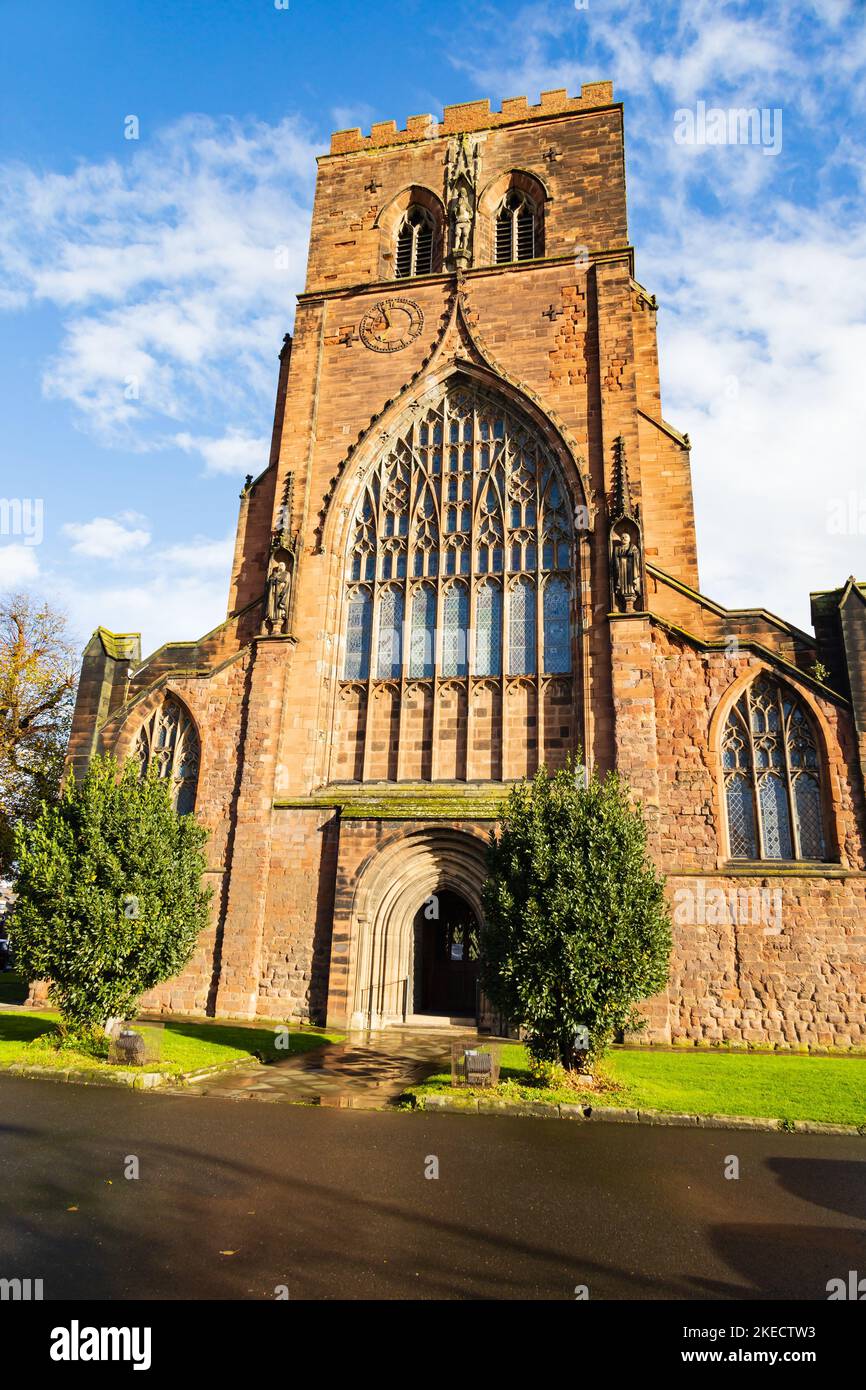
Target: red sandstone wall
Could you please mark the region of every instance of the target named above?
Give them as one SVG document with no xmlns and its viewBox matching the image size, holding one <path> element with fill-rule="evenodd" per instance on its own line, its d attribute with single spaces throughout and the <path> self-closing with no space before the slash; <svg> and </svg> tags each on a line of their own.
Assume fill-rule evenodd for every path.
<svg viewBox="0 0 866 1390">
<path fill-rule="evenodd" d="M 862 836 L 863 816 L 852 715 L 847 707 L 802 686 L 797 691 L 812 711 L 826 746 L 827 827 L 835 843 L 837 866 L 821 870 L 778 870 L 759 875 L 727 872 L 714 712 L 736 681 L 763 668 L 754 657 L 700 652 L 654 628 L 652 664 L 658 756 L 658 862 L 668 877 L 668 890 L 674 913 L 674 947 L 667 1001 L 652 1001 L 650 1038 L 661 1041 L 768 1043 L 780 1046 L 866 1046 L 866 878 Z"/>
<path fill-rule="evenodd" d="M 756 904 L 762 892 L 770 897 L 764 920 L 761 906 L 740 908 L 742 923 L 675 925 L 669 989 L 669 1038 L 678 1042 L 753 1044 L 783 1048 L 866 1048 L 866 880 L 861 874 L 834 878 L 789 874 L 746 878 L 705 877 L 702 881 L 706 916 L 714 916 L 712 891 L 722 892 L 730 905 L 730 894 L 750 891 Z M 697 879 L 672 876 L 667 882 L 673 904 L 688 901 L 676 894 L 694 894 Z M 667 1041 L 663 1027 L 648 1036 Z M 657 1004 L 653 1021 L 661 1017 Z"/>
</svg>

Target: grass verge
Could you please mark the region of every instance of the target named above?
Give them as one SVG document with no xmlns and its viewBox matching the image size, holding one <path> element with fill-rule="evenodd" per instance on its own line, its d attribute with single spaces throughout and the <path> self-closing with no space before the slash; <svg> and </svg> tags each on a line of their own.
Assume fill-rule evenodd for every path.
<svg viewBox="0 0 866 1390">
<path fill-rule="evenodd" d="M 343 1034 L 321 1030 L 290 1031 L 278 1036 L 278 1024 L 253 1026 L 213 1023 L 198 1024 L 185 1021 L 166 1021 L 159 1031 L 160 1058 L 140 1069 L 176 1075 L 253 1058 L 268 1062 L 283 1060 L 290 1056 L 343 1040 Z M 0 1069 L 16 1064 L 63 1069 L 109 1069 L 106 1058 L 63 1045 L 55 1012 L 35 1012 L 23 1014 L 0 1013 Z M 289 1046 L 276 1046 L 280 1036 Z"/>
<path fill-rule="evenodd" d="M 500 1084 L 494 1088 L 468 1090 L 451 1088 L 450 1073 L 440 1073 L 407 1090 L 407 1097 L 417 1098 L 427 1094 L 448 1094 L 458 1102 L 461 1097 L 556 1104 L 590 1104 L 697 1114 L 717 1114 L 786 1120 L 803 1120 L 860 1126 L 866 1125 L 866 1057 L 830 1057 L 805 1055 L 681 1052 L 611 1048 L 598 1071 L 599 1086 L 592 1090 L 548 1089 L 533 1083 L 525 1049 L 517 1044 L 506 1044 L 500 1051 Z"/>
</svg>

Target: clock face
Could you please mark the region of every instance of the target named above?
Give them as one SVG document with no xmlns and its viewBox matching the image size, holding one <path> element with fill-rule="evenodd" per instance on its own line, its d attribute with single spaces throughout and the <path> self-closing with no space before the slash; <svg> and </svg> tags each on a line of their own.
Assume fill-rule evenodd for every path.
<svg viewBox="0 0 866 1390">
<path fill-rule="evenodd" d="M 393 298 L 380 301 L 362 318 L 359 329 L 359 336 L 368 348 L 382 352 L 397 351 L 411 344 L 420 334 L 423 323 L 423 314 L 416 302 L 402 298 Z"/>
</svg>

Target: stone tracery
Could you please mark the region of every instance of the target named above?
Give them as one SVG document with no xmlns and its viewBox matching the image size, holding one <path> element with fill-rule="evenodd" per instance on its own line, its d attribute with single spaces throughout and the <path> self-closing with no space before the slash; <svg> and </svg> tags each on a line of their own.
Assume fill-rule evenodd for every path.
<svg viewBox="0 0 866 1390">
<path fill-rule="evenodd" d="M 820 764 L 816 740 L 806 712 L 791 690 L 774 680 L 761 676 L 744 691 L 729 713 L 722 737 L 722 756 L 731 858 L 751 859 L 824 859 L 825 847 L 820 780 Z"/>
<path fill-rule="evenodd" d="M 369 471 L 350 529 L 345 590 L 343 681 L 373 683 L 384 680 L 457 679 L 528 677 L 537 688 L 550 676 L 569 679 L 574 667 L 575 542 L 571 504 L 552 449 L 535 428 L 507 403 L 458 375 L 412 413 L 405 428 Z"/>
</svg>

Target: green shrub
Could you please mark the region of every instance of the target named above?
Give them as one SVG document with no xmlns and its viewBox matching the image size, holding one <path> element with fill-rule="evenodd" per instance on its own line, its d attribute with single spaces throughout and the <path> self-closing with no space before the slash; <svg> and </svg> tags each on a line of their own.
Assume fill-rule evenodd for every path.
<svg viewBox="0 0 866 1390">
<path fill-rule="evenodd" d="M 131 1016 L 141 993 L 178 974 L 190 960 L 199 932 L 208 925 L 210 891 L 202 886 L 206 832 L 191 815 L 179 816 L 172 806 L 169 787 L 152 764 L 144 776 L 131 760 L 121 771 L 111 756 L 94 758 L 80 784 L 69 777 L 58 802 L 44 802 L 33 823 L 16 829 L 16 856 L 19 868 L 16 884 L 15 943 L 17 964 L 29 979 L 49 979 L 50 992 L 67 1028 L 79 1032 L 105 1026 L 110 1018 Z"/>
<path fill-rule="evenodd" d="M 485 919 L 481 937 L 480 970 L 483 987 L 497 1009 L 527 1030 L 529 1050 L 538 1062 L 560 1062 L 567 1070 L 575 1069 L 574 1040 L 580 1024 L 589 1030 L 589 1059 L 598 1057 L 618 1029 L 636 1026 L 635 1003 L 656 993 L 666 984 L 671 941 L 670 921 L 662 879 L 649 859 L 642 810 L 631 804 L 626 785 L 616 773 L 578 785 L 571 767 L 550 776 L 543 767 L 531 782 L 515 786 L 501 809 L 501 831 L 493 834 L 489 851 L 489 875 L 483 889 Z"/>
</svg>

